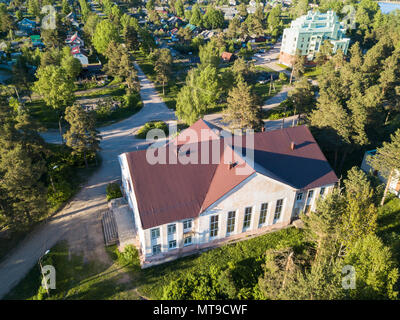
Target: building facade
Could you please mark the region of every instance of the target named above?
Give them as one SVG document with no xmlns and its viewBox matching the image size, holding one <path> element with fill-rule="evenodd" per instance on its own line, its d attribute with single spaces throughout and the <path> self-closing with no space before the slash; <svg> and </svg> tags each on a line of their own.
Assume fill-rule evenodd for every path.
<svg viewBox="0 0 400 320">
<path fill-rule="evenodd" d="M 156 165 L 152 169 L 144 162 L 144 150 L 121 154 L 119 158 L 121 169 L 124 194 L 133 212 L 142 267 L 150 266 L 168 261 L 210 247 L 260 234 L 287 226 L 303 212 L 314 210 L 318 199 L 329 193 L 333 188 L 337 179 L 318 146 L 306 127 L 297 127 L 255 134 L 255 161 L 252 165 L 247 157 L 234 151 L 234 161 L 237 165 L 221 163 L 210 165 L 197 164 L 192 167 L 168 164 Z M 222 144 L 224 157 L 230 148 L 217 134 L 210 139 Z M 236 170 L 247 166 L 249 170 L 245 175 L 239 175 Z M 194 126 L 202 127 L 207 131 L 207 122 L 200 120 Z M 293 137 L 294 142 L 287 137 Z"/>
<path fill-rule="evenodd" d="M 370 160 L 376 153 L 376 149 L 374 150 L 370 150 L 365 152 L 361 166 L 361 168 L 364 172 L 369 173 L 373 173 L 371 174 L 377 175 L 382 183 L 387 184 L 388 179 L 384 176 L 378 171 L 373 168 L 370 164 Z M 390 179 L 388 187 L 388 191 L 394 194 L 400 198 L 400 173 L 398 170 L 394 170 L 391 176 L 390 175 Z"/>
<path fill-rule="evenodd" d="M 321 13 L 318 11 L 308 11 L 307 15 L 302 16 L 293 21 L 292 22 L 290 28 L 286 28 L 283 33 L 281 50 L 279 58 L 280 63 L 291 66 L 294 57 L 297 53 L 303 56 L 306 56 L 309 61 L 313 60 L 325 40 L 330 41 L 333 46 L 333 53 L 340 49 L 346 54 L 349 47 L 350 38 L 344 38 L 345 30 L 341 25 L 335 12 L 329 11 L 325 13 Z"/>
</svg>

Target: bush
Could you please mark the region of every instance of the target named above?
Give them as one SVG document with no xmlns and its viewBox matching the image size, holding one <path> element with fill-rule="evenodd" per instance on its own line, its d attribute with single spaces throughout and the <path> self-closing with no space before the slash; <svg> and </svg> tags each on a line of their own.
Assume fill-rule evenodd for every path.
<svg viewBox="0 0 400 320">
<path fill-rule="evenodd" d="M 150 130 L 155 129 L 160 129 L 168 136 L 169 131 L 166 123 L 162 121 L 149 121 L 151 122 L 147 122 L 143 127 L 138 130 L 137 135 L 136 133 L 137 138 L 144 139 L 146 139 L 147 134 Z"/>
<path fill-rule="evenodd" d="M 111 201 L 110 200 L 122 197 L 122 193 L 120 189 L 120 186 L 116 183 L 109 183 L 106 188 L 106 195 L 107 201 Z"/>
<path fill-rule="evenodd" d="M 279 80 L 282 82 L 284 82 L 288 80 L 288 78 L 285 73 L 281 72 L 279 74 Z"/>
<path fill-rule="evenodd" d="M 117 254 L 119 264 L 123 265 L 124 266 L 128 265 L 128 266 L 138 270 L 140 269 L 140 264 L 139 255 L 137 250 L 134 246 L 130 245 L 127 245 L 124 249 L 124 250 L 125 251 L 121 252 L 117 249 L 119 248 L 115 249 L 116 256 Z"/>
</svg>

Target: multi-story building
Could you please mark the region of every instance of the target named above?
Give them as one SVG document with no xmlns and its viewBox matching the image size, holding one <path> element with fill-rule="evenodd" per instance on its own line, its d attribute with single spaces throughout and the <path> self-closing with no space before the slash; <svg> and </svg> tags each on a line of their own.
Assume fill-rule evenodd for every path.
<svg viewBox="0 0 400 320">
<path fill-rule="evenodd" d="M 149 163 L 148 153 L 150 149 L 124 153 L 119 156 L 124 194 L 133 212 L 137 244 L 140 254 L 142 267 L 154 265 L 224 243 L 243 239 L 287 226 L 303 212 L 308 212 L 315 209 L 317 199 L 327 194 L 334 186 L 338 179 L 306 126 L 301 126 L 242 136 L 239 140 L 224 138 L 222 132 L 203 120 L 199 120 L 166 145 L 151 151 L 167 157 L 164 163 Z M 188 130 L 198 134 L 199 139 L 191 140 L 191 144 L 196 146 L 195 151 L 187 147 Z M 184 161 L 172 161 L 174 155 L 183 154 Z M 252 139 L 249 147 L 244 148 L 246 139 Z M 216 149 L 220 152 L 215 156 Z"/>
<path fill-rule="evenodd" d="M 281 50 L 279 58 L 279 62 L 288 66 L 292 65 L 293 58 L 297 54 L 304 56 L 310 61 L 314 59 L 316 54 L 325 40 L 330 41 L 333 46 L 333 54 L 340 48 L 346 55 L 349 45 L 350 39 L 344 37 L 345 32 L 335 12 L 329 11 L 325 13 L 321 13 L 318 11 L 308 11 L 307 15 L 302 16 L 291 22 L 290 28 L 286 28 L 283 33 Z"/>
</svg>

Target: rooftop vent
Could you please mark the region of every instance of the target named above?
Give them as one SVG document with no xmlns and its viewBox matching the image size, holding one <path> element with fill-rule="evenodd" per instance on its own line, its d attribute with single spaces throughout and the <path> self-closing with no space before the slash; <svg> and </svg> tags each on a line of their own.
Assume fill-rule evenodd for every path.
<svg viewBox="0 0 400 320">
<path fill-rule="evenodd" d="M 290 146 L 291 150 L 294 150 L 296 146 L 294 142 L 292 141 Z"/>
</svg>

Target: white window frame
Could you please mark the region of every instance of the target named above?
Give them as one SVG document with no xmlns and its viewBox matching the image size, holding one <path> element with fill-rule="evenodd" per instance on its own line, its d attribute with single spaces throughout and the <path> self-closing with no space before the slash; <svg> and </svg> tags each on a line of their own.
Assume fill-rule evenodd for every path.
<svg viewBox="0 0 400 320">
<path fill-rule="evenodd" d="M 176 232 L 176 224 L 170 224 L 167 226 L 168 234 L 169 235 L 174 235 Z M 173 228 L 173 232 L 171 232 L 171 230 L 169 229 Z"/>
<path fill-rule="evenodd" d="M 274 222 L 275 222 L 279 221 L 282 215 L 283 207 L 284 203 L 284 199 L 278 199 L 276 202 L 274 216 Z M 279 206 L 278 203 L 280 202 L 281 202 Z M 278 208 L 279 208 L 279 212 L 278 212 Z M 278 214 L 278 218 L 277 215 L 277 213 Z"/>
<path fill-rule="evenodd" d="M 245 231 L 251 227 L 251 221 L 252 217 L 253 209 L 252 207 L 246 207 L 245 210 L 243 221 L 243 226 L 242 230 Z M 248 215 L 247 213 L 247 209 L 250 209 L 250 213 Z M 246 216 L 249 216 L 249 219 L 246 219 Z M 245 224 L 246 222 L 246 225 L 248 221 L 248 225 L 246 227 Z"/>
<path fill-rule="evenodd" d="M 156 244 L 152 246 L 152 255 L 157 255 L 157 254 L 161 253 L 161 244 Z M 159 251 L 155 253 L 154 250 L 154 248 L 158 248 L 160 249 L 155 251 Z"/>
<path fill-rule="evenodd" d="M 298 193 L 296 196 L 296 201 L 301 201 L 303 198 L 303 193 L 301 192 L 302 193 Z"/>
<path fill-rule="evenodd" d="M 269 206 L 268 202 L 264 203 L 262 203 L 260 209 L 259 223 L 259 227 L 263 226 L 266 222 L 267 223 L 268 210 Z M 264 210 L 263 207 L 265 204 L 266 206 L 266 207 Z M 261 222 L 261 221 L 263 217 L 264 222 Z"/>
<path fill-rule="evenodd" d="M 234 210 L 227 212 L 227 229 L 226 234 L 229 235 L 235 232 L 236 220 L 236 211 L 232 211 Z M 229 223 L 233 221 L 233 226 L 232 230 L 230 232 L 229 229 L 231 226 L 232 228 L 232 225 Z M 233 213 L 233 217 L 230 217 L 230 213 Z"/>
<path fill-rule="evenodd" d="M 186 232 L 191 231 L 193 227 L 193 219 L 186 219 L 188 220 L 184 220 L 183 223 L 183 231 Z M 186 227 L 185 229 L 185 224 L 190 224 L 190 227 Z"/>
<path fill-rule="evenodd" d="M 214 238 L 218 236 L 218 232 L 219 226 L 218 224 L 219 220 L 219 216 L 217 215 L 213 215 L 211 216 L 210 217 L 210 238 Z"/>
<path fill-rule="evenodd" d="M 186 235 L 188 236 L 184 237 L 183 241 L 184 245 L 184 247 L 188 246 L 193 244 L 193 239 L 192 235 Z M 190 243 L 186 243 L 186 239 L 188 239 L 188 238 L 192 239 L 190 241 Z"/>
<path fill-rule="evenodd" d="M 151 229 L 151 239 L 154 240 L 158 239 L 160 236 L 160 228 L 158 227 L 159 228 L 155 228 Z M 155 237 L 154 235 L 155 231 L 157 233 Z"/>
<path fill-rule="evenodd" d="M 168 243 L 168 249 L 171 250 L 178 248 L 177 247 L 177 241 L 175 240 L 170 240 Z M 174 241 L 175 245 L 174 247 L 171 247 L 171 243 L 173 243 Z"/>
</svg>

